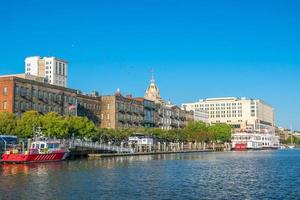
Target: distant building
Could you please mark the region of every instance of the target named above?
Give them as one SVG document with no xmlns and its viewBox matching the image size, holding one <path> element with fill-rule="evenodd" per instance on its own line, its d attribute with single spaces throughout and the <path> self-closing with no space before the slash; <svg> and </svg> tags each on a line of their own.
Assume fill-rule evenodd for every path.
<svg viewBox="0 0 300 200">
<path fill-rule="evenodd" d="M 49 112 L 56 112 L 61 115 L 66 116 L 72 115 L 85 116 L 94 122 L 98 127 L 100 124 L 100 120 L 101 98 L 81 94 L 76 90 L 49 84 L 33 80 L 26 79 L 15 76 L 0 76 L 0 112 L 5 111 L 16 114 L 17 116 L 21 116 L 25 112 L 31 110 L 36 110 L 41 114 L 45 114 Z"/>
<path fill-rule="evenodd" d="M 45 81 L 50 84 L 65 87 L 67 87 L 67 73 L 68 65 L 67 61 L 53 57 L 45 57 L 41 58 L 40 56 L 35 56 L 31 57 L 27 57 L 25 60 L 25 74 L 30 75 L 41 77 L 45 78 Z"/>
<path fill-rule="evenodd" d="M 198 122 L 202 121 L 201 122 L 209 123 L 209 113 L 207 111 L 198 109 L 195 109 L 194 112 L 194 120 Z"/>
<path fill-rule="evenodd" d="M 202 100 L 198 102 L 181 104 L 188 110 L 198 111 L 196 110 L 204 111 L 208 112 L 208 123 L 225 123 L 233 125 L 236 129 L 253 130 L 259 130 L 266 129 L 270 131 L 274 132 L 275 123 L 274 120 L 274 110 L 272 106 L 266 103 L 261 100 L 255 99 L 240 98 L 230 97 L 226 97 L 222 98 L 210 98 Z"/>
<path fill-rule="evenodd" d="M 148 128 L 152 128 L 155 127 L 155 114 L 156 110 L 155 103 L 156 102 L 152 101 L 142 98 L 135 98 L 135 100 L 142 102 L 143 102 L 144 110 L 144 127 Z"/>
</svg>

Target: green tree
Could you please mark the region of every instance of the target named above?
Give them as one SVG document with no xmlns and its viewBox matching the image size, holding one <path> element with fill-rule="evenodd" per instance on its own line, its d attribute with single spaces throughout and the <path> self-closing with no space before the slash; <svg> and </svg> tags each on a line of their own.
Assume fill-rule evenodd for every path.
<svg viewBox="0 0 300 200">
<path fill-rule="evenodd" d="M 24 113 L 23 114 L 21 118 L 17 120 L 17 126 L 16 131 L 19 137 L 27 138 L 28 137 L 32 137 L 34 134 L 34 129 L 41 125 L 40 118 L 40 117 L 37 111 L 28 111 Z"/>
<path fill-rule="evenodd" d="M 231 131 L 232 129 L 230 125 L 226 124 L 212 124 L 208 129 L 209 135 L 210 135 L 212 140 L 222 142 L 226 142 L 230 141 L 231 137 Z"/>
<path fill-rule="evenodd" d="M 72 117 L 68 117 L 67 120 L 69 131 L 69 138 L 73 133 L 75 137 L 86 138 L 94 138 L 96 131 L 97 133 L 95 124 L 91 121 L 87 120 L 89 119 L 85 117 L 74 116 L 70 116 Z"/>
<path fill-rule="evenodd" d="M 209 141 L 210 139 L 210 137 L 208 133 L 208 129 L 207 125 L 203 122 L 189 122 L 187 126 L 183 129 L 183 134 L 184 134 L 187 141 L 198 141 L 196 142 L 205 141 Z"/>
<path fill-rule="evenodd" d="M 54 112 L 50 112 L 41 117 L 41 123 L 43 130 L 43 134 L 48 137 L 65 138 L 68 136 L 69 132 L 69 125 L 66 119 L 58 114 Z"/>
<path fill-rule="evenodd" d="M 0 112 L 0 134 L 5 135 L 7 134 L 12 135 L 16 134 L 16 116 L 14 114 L 7 112 Z"/>
</svg>

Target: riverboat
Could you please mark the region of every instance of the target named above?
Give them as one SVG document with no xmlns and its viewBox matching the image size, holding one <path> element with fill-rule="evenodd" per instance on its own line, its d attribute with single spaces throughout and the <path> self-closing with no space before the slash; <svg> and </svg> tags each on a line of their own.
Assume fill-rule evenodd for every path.
<svg viewBox="0 0 300 200">
<path fill-rule="evenodd" d="M 274 134 L 270 133 L 265 133 L 245 132 L 237 132 L 233 134 L 232 135 L 232 149 L 235 150 L 239 151 L 250 150 L 271 149 L 276 149 L 280 148 L 279 137 Z"/>
<path fill-rule="evenodd" d="M 29 140 L 28 144 L 29 148 L 25 151 L 21 151 L 17 149 L 10 149 L 5 152 L 2 156 L 2 158 L 1 162 L 6 163 L 24 163 L 39 162 L 60 161 L 65 159 L 69 154 L 69 150 L 62 145 L 62 144 L 59 140 L 41 139 L 37 139 L 31 143 Z"/>
</svg>

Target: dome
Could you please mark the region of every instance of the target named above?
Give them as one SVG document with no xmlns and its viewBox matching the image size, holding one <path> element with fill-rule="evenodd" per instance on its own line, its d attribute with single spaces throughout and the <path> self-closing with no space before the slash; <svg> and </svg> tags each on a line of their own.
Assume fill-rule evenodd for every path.
<svg viewBox="0 0 300 200">
<path fill-rule="evenodd" d="M 155 102 L 156 103 L 163 103 L 163 101 L 160 95 L 160 94 L 159 90 L 155 83 L 155 82 L 153 75 L 150 83 L 150 84 L 147 89 L 145 94 L 144 98 Z"/>
</svg>

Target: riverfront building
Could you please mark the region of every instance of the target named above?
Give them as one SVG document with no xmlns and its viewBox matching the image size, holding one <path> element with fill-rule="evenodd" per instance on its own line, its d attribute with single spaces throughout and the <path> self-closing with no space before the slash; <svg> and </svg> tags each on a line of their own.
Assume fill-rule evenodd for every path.
<svg viewBox="0 0 300 200">
<path fill-rule="evenodd" d="M 225 97 L 223 98 L 210 98 L 201 100 L 198 102 L 181 104 L 185 109 L 194 111 L 198 109 L 202 111 L 208 112 L 208 123 L 225 123 L 233 125 L 237 129 L 245 130 L 248 129 L 255 130 L 259 130 L 266 129 L 274 133 L 275 122 L 274 121 L 274 110 L 272 106 L 268 104 L 261 100 L 255 99 L 240 98 L 230 97 Z"/>
<path fill-rule="evenodd" d="M 115 95 L 103 96 L 101 98 L 101 128 L 111 128 L 115 129 L 130 128 L 140 128 L 144 127 L 144 102 L 135 99 L 130 95 L 125 97 L 121 94 L 119 90 L 118 90 Z"/>
<path fill-rule="evenodd" d="M 100 98 L 82 94 L 77 90 L 67 88 L 33 80 L 22 78 L 19 75 L 15 76 L 11 75 L 9 76 L 0 76 L 0 112 L 3 111 L 14 113 L 18 116 L 21 116 L 25 112 L 31 110 L 36 110 L 41 114 L 45 114 L 49 112 L 56 112 L 61 115 L 65 116 L 72 115 L 85 116 L 94 121 L 96 125 L 100 125 Z"/>
<path fill-rule="evenodd" d="M 67 68 L 68 66 L 67 61 L 53 57 L 45 57 L 41 58 L 40 56 L 34 56 L 30 57 L 25 58 L 25 74 L 31 75 L 39 77 L 43 77 L 47 83 L 54 85 L 65 87 L 67 87 Z"/>
<path fill-rule="evenodd" d="M 207 111 L 198 109 L 194 109 L 194 120 L 198 122 L 201 121 L 207 123 L 209 123 L 209 112 Z"/>
</svg>

